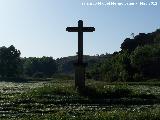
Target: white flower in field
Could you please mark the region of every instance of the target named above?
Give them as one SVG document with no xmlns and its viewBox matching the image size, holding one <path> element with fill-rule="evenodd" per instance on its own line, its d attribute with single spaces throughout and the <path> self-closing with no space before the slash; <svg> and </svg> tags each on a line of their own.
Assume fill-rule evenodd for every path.
<svg viewBox="0 0 160 120">
<path fill-rule="evenodd" d="M 132 111 L 136 111 L 135 107 Z"/>
</svg>

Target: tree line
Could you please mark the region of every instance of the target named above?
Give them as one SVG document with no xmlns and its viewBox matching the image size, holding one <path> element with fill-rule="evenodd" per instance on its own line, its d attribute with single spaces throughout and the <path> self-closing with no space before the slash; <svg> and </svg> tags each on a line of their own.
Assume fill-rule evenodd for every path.
<svg viewBox="0 0 160 120">
<path fill-rule="evenodd" d="M 155 30 L 157 31 L 151 33 L 145 34 L 146 33 L 141 33 L 133 38 L 126 38 L 122 44 L 121 45 L 121 50 L 118 52 L 114 52 L 111 57 L 107 59 L 103 62 L 96 64 L 95 65 L 88 73 L 91 78 L 100 80 L 109 81 L 144 81 L 150 79 L 155 79 L 160 78 L 160 29 Z"/>
<path fill-rule="evenodd" d="M 83 60 L 88 64 L 86 72 L 86 77 L 89 79 L 93 79 L 107 81 L 139 81 L 147 79 L 158 78 L 160 77 L 160 29 L 159 29 L 151 33 L 141 33 L 137 35 L 132 38 L 126 38 L 121 45 L 121 50 L 112 54 L 108 54 L 108 53 L 100 55 L 91 56 L 85 55 Z M 20 57 L 21 53 L 20 51 L 16 49 L 12 44 L 10 47 L 0 47 L 0 77 L 38 77 L 42 78 L 51 77 L 56 74 L 61 74 L 74 75 L 74 68 L 73 63 L 76 62 L 77 56 L 72 56 L 55 59 L 51 57 L 34 57 L 24 58 Z"/>
<path fill-rule="evenodd" d="M 47 56 L 39 57 L 31 57 L 27 58 L 25 57 L 23 58 L 20 56 L 21 54 L 20 50 L 18 50 L 12 45 L 9 47 L 4 47 L 6 46 L 0 47 L 0 77 L 23 77 L 46 78 L 51 77 L 56 75 L 54 74 L 62 74 L 69 75 L 73 76 L 74 72 L 74 67 L 73 63 L 75 63 L 78 57 L 74 56 L 65 57 L 54 59 L 51 57 L 45 57 Z M 84 58 L 85 62 L 89 63 L 87 69 L 91 69 L 91 65 L 92 66 L 100 61 L 104 60 L 105 59 L 105 55 L 97 56 L 99 55 L 93 56 L 85 55 Z"/>
<path fill-rule="evenodd" d="M 2 46 L 4 47 L 0 47 L 0 77 L 51 77 L 57 70 L 57 64 L 55 60 L 51 57 L 47 57 L 37 58 L 36 57 L 22 58 L 20 57 L 21 53 L 20 51 L 16 49 L 12 44 L 11 46 L 7 48 L 8 47 Z"/>
</svg>

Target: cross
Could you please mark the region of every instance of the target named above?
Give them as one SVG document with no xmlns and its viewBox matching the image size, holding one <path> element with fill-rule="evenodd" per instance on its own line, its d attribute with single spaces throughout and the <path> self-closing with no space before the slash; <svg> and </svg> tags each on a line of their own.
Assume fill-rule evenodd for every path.
<svg viewBox="0 0 160 120">
<path fill-rule="evenodd" d="M 68 27 L 67 26 L 66 31 L 71 32 L 78 32 L 78 60 L 76 64 L 75 65 L 75 86 L 79 88 L 77 89 L 81 89 L 85 87 L 85 68 L 86 64 L 84 63 L 83 62 L 83 32 L 91 32 L 95 31 L 95 28 L 93 27 L 83 27 L 83 22 L 84 21 L 80 20 L 78 22 L 78 27 Z"/>
<path fill-rule="evenodd" d="M 83 32 L 91 32 L 95 31 L 95 28 L 93 27 L 83 27 L 83 22 L 84 21 L 80 20 L 78 22 L 78 27 L 68 27 L 67 26 L 66 31 L 71 32 L 78 32 L 78 62 L 79 64 L 83 63 Z"/>
</svg>

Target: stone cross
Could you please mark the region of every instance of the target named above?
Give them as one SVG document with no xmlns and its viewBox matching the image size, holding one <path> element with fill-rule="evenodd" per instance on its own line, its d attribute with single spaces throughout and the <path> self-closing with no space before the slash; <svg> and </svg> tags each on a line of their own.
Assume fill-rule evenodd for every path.
<svg viewBox="0 0 160 120">
<path fill-rule="evenodd" d="M 91 32 L 95 31 L 95 28 L 93 27 L 83 27 L 83 22 L 84 21 L 80 20 L 78 22 L 78 27 L 68 27 L 67 26 L 66 31 L 71 32 L 78 32 L 78 59 L 76 63 L 75 64 L 75 86 L 80 89 L 85 87 L 85 71 L 86 63 L 83 62 L 83 32 Z"/>
</svg>

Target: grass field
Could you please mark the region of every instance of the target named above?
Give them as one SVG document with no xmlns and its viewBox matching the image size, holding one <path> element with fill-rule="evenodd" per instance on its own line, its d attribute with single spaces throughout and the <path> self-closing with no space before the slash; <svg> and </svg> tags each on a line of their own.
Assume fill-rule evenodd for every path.
<svg viewBox="0 0 160 120">
<path fill-rule="evenodd" d="M 37 82 L 39 81 L 22 83 L 10 82 L 1 82 L 0 87 L 0 119 L 17 120 L 63 120 L 69 119 L 70 120 L 160 120 L 160 82 L 144 82 L 138 83 L 134 82 L 130 83 L 111 83 L 101 82 L 89 80 L 86 81 L 86 89 L 80 92 L 74 88 L 74 82 L 71 80 L 56 80 L 54 79 L 50 81 Z"/>
</svg>

